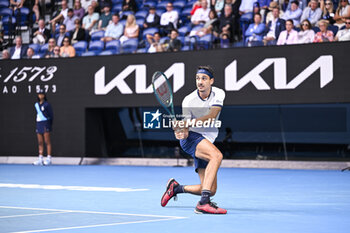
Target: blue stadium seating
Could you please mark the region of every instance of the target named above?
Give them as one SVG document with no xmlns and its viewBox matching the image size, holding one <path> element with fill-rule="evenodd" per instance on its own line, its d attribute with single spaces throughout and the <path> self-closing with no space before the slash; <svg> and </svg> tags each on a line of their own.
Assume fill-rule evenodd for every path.
<svg viewBox="0 0 350 233">
<path fill-rule="evenodd" d="M 76 52 L 76 56 L 81 56 L 85 51 L 86 53 L 86 51 L 88 44 L 86 41 L 79 41 L 72 46 L 74 47 Z"/>
<path fill-rule="evenodd" d="M 176 0 L 173 2 L 173 6 L 176 7 L 184 8 L 186 4 L 186 1 L 184 0 Z"/>
<path fill-rule="evenodd" d="M 91 34 L 91 40 L 93 41 L 100 40 L 103 36 L 104 38 L 105 31 L 101 30 L 102 31 L 97 31 Z"/>
<path fill-rule="evenodd" d="M 337 26 L 333 25 L 329 25 L 327 29 L 332 31 L 334 35 L 335 37 L 339 29 Z"/>
<path fill-rule="evenodd" d="M 99 56 L 104 55 L 113 55 L 113 52 L 111 50 L 107 50 L 105 51 L 101 51 L 103 52 L 99 53 Z"/>
<path fill-rule="evenodd" d="M 142 38 L 145 39 L 147 34 L 155 35 L 153 34 L 159 31 L 158 28 L 148 28 L 143 31 L 143 35 Z"/>
<path fill-rule="evenodd" d="M 138 39 L 137 39 L 131 38 L 133 39 L 129 39 L 123 42 L 121 46 L 122 53 L 126 54 L 127 53 L 132 53 L 136 52 L 138 45 Z"/>
<path fill-rule="evenodd" d="M 114 55 L 115 54 L 119 54 L 120 50 L 120 41 L 118 40 L 111 40 L 113 41 L 106 42 L 105 49 L 106 50 L 112 51 Z"/>
<path fill-rule="evenodd" d="M 8 8 L 9 6 L 9 1 L 7 0 L 0 0 L 0 8 Z"/>
<path fill-rule="evenodd" d="M 5 35 L 9 35 L 11 31 L 12 32 L 15 28 L 16 20 L 14 17 L 10 16 L 7 15 L 2 18 L 2 24 L 3 30 Z"/>
<path fill-rule="evenodd" d="M 114 15 L 114 13 L 119 13 L 122 9 L 122 3 L 121 3 L 114 5 L 111 11 Z"/>
<path fill-rule="evenodd" d="M 211 48 L 212 44 L 212 35 L 210 34 L 208 34 L 204 36 L 199 38 L 197 42 L 198 47 L 199 49 L 203 49 L 207 50 L 207 49 Z"/>
<path fill-rule="evenodd" d="M 91 56 L 96 56 L 97 54 L 97 52 L 95 51 L 87 51 L 89 52 L 85 52 L 81 54 L 82 57 Z"/>
<path fill-rule="evenodd" d="M 38 44 L 30 44 L 29 47 L 33 49 L 35 54 L 38 54 L 40 51 L 41 46 Z"/>
<path fill-rule="evenodd" d="M 19 25 L 23 26 L 27 26 L 28 24 L 28 22 L 30 11 L 28 8 L 24 7 L 21 8 L 16 10 L 14 13 L 15 16 Z M 18 21 L 19 20 L 21 21 Z"/>
<path fill-rule="evenodd" d="M 140 10 L 136 12 L 135 15 L 136 19 L 145 19 L 146 15 L 147 17 L 148 11 L 146 10 Z"/>
<path fill-rule="evenodd" d="M 0 9 L 0 16 L 4 16 L 2 17 L 8 16 L 12 16 L 13 15 L 13 11 L 9 8 L 4 8 Z"/>
<path fill-rule="evenodd" d="M 92 51 L 93 51 L 97 54 L 101 52 L 104 48 L 104 42 L 100 41 L 91 41 L 89 45 L 89 49 L 87 50 Z"/>
<path fill-rule="evenodd" d="M 179 35 L 182 36 L 186 36 L 191 31 L 191 27 L 189 25 L 185 25 L 185 26 L 180 27 L 178 30 Z"/>
</svg>

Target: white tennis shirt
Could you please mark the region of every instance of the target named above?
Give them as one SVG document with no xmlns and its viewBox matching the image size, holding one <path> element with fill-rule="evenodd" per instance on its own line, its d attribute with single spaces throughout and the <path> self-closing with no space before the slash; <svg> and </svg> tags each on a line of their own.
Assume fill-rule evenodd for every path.
<svg viewBox="0 0 350 233">
<path fill-rule="evenodd" d="M 199 95 L 198 90 L 194 91 L 185 97 L 182 103 L 182 110 L 185 120 L 191 119 L 195 119 L 209 114 L 210 110 L 212 106 L 216 106 L 223 107 L 223 103 L 225 98 L 225 93 L 222 89 L 215 87 L 211 87 L 211 91 L 209 95 L 206 99 L 202 99 Z M 190 127 L 189 130 L 200 134 L 211 142 L 213 143 L 218 135 L 219 131 L 217 127 Z M 220 113 L 219 113 L 215 120 L 218 120 Z"/>
</svg>

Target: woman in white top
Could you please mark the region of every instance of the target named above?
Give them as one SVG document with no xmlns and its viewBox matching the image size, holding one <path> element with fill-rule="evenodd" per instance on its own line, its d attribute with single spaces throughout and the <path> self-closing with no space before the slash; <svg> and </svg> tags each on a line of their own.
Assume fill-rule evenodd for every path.
<svg viewBox="0 0 350 233">
<path fill-rule="evenodd" d="M 301 44 L 308 43 L 312 43 L 314 39 L 315 34 L 313 30 L 312 31 L 312 26 L 308 19 L 305 20 L 304 19 L 300 25 L 300 29 L 301 29 L 298 33 L 298 43 Z"/>
<path fill-rule="evenodd" d="M 120 42 L 122 43 L 127 40 L 133 38 L 138 38 L 139 34 L 139 27 L 136 23 L 136 20 L 134 15 L 130 14 L 127 17 L 126 26 L 125 24 L 124 32 L 123 36 L 120 38 Z"/>
<path fill-rule="evenodd" d="M 338 28 L 342 28 L 345 24 L 345 22 L 346 18 L 350 17 L 350 6 L 348 0 L 340 0 L 338 7 L 335 14 L 334 19 L 337 22 L 333 25 L 340 27 Z"/>
</svg>

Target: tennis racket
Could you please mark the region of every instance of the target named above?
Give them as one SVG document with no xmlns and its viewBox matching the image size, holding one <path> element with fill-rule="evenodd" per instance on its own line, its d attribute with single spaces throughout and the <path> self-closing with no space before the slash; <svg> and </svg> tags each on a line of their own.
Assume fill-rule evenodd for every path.
<svg viewBox="0 0 350 233">
<path fill-rule="evenodd" d="M 157 71 L 153 74 L 152 79 L 152 84 L 154 92 L 155 95 L 158 101 L 162 106 L 169 114 L 173 120 L 176 120 L 173 103 L 173 94 L 172 89 L 170 85 L 170 83 L 168 79 L 164 73 L 159 71 Z"/>
</svg>

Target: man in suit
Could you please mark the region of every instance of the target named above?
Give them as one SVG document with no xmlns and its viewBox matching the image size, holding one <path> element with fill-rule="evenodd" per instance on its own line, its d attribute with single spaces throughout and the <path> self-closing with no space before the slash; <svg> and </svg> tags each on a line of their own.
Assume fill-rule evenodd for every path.
<svg viewBox="0 0 350 233">
<path fill-rule="evenodd" d="M 280 11 L 279 7 L 275 7 L 272 11 L 273 18 L 267 25 L 266 35 L 265 36 L 263 41 L 265 45 L 275 45 L 281 32 L 285 30 L 285 20 L 280 18 L 279 17 Z"/>
<path fill-rule="evenodd" d="M 144 25 L 143 23 L 144 28 L 148 28 L 157 27 L 157 29 L 160 25 L 160 15 L 159 17 L 156 13 L 156 8 L 152 6 L 149 8 L 149 12 L 148 14 L 145 18 Z"/>
<path fill-rule="evenodd" d="M 22 45 L 22 40 L 21 36 L 17 36 L 15 39 L 16 46 L 12 47 L 10 50 L 10 55 L 11 59 L 21 59 L 25 57 L 27 52 L 27 47 Z"/>
<path fill-rule="evenodd" d="M 32 37 L 33 39 L 33 43 L 36 44 L 43 44 L 47 43 L 48 39 L 51 37 L 50 30 L 46 28 L 45 27 L 45 21 L 42 19 L 40 19 L 38 23 L 39 26 L 37 30 L 35 30 Z"/>
</svg>

